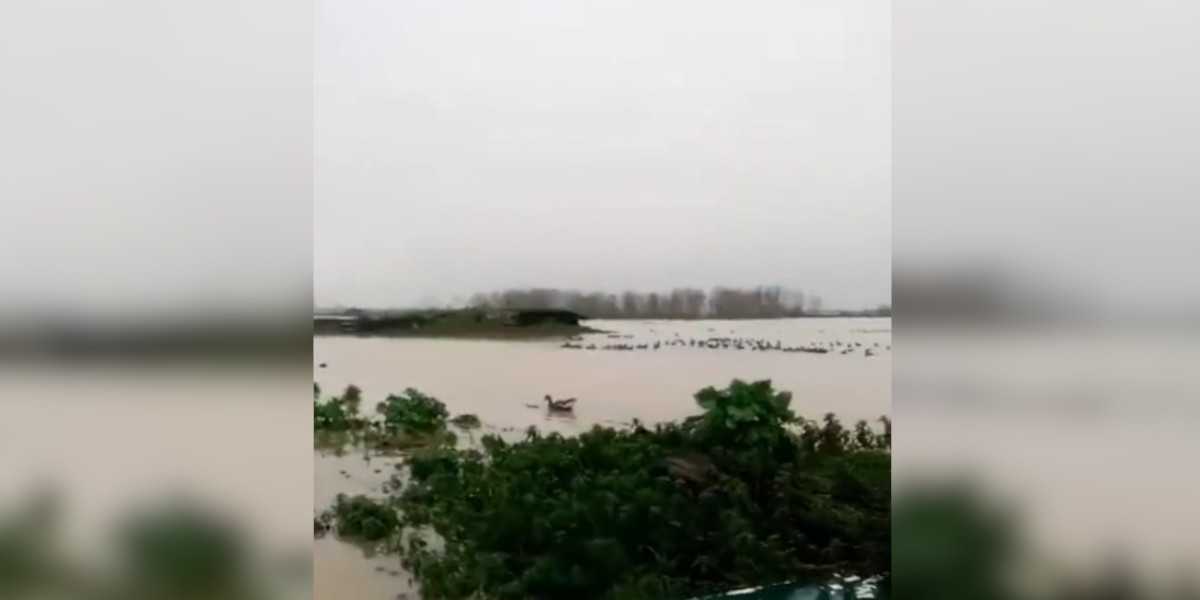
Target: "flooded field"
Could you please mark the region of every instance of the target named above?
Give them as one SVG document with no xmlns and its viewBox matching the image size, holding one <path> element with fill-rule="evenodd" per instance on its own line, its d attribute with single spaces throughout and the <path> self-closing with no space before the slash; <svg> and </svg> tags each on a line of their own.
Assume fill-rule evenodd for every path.
<svg viewBox="0 0 1200 600">
<path fill-rule="evenodd" d="M 699 412 L 692 397 L 701 387 L 727 385 L 731 379 L 772 379 L 776 388 L 793 392 L 792 410 L 811 419 L 832 411 L 847 422 L 890 414 L 891 378 L 891 319 L 851 319 L 790 319 L 751 321 L 590 321 L 586 325 L 606 332 L 586 335 L 564 348 L 563 340 L 503 341 L 325 336 L 313 338 L 314 378 L 326 395 L 337 393 L 350 383 L 362 388 L 365 407 L 371 407 L 387 395 L 412 386 L 443 401 L 451 414 L 474 413 L 483 421 L 482 431 L 513 435 L 532 424 L 546 431 L 577 433 L 597 424 L 619 426 L 636 418 L 645 423 L 680 419 Z M 380 555 L 329 536 L 314 541 L 315 597 L 321 599 L 351 597 L 375 600 L 417 597 L 396 557 Z M 400 458 L 366 454 L 362 449 L 348 448 L 337 451 L 328 448 L 315 451 L 315 509 L 327 508 L 339 492 L 380 497 Z M 579 398 L 573 416 L 550 416 L 540 403 L 543 396 Z M 785 348 L 828 348 L 827 353 L 787 352 Z M 604 349 L 621 345 L 633 346 L 630 350 Z"/>
<path fill-rule="evenodd" d="M 237 565 L 268 590 L 268 598 L 307 597 L 310 588 L 307 490 L 315 486 L 311 468 L 304 459 L 312 443 L 311 414 L 298 408 L 295 399 L 305 389 L 302 366 L 256 363 L 253 369 L 219 364 L 199 366 L 190 363 L 150 365 L 82 363 L 14 363 L 0 368 L 0 391 L 5 399 L 5 418 L 0 427 L 0 524 L 8 527 L 30 500 L 57 517 L 51 526 L 39 527 L 39 547 L 58 547 L 62 555 L 51 552 L 46 577 L 70 580 L 84 590 L 108 584 L 119 575 L 123 546 L 117 533 L 124 525 L 163 514 L 204 515 L 202 532 L 227 532 L 246 552 Z M 74 588 L 65 597 L 93 597 Z M 58 578 L 55 567 L 72 575 Z M 17 538 L 0 536 L 8 544 Z"/>
<path fill-rule="evenodd" d="M 794 392 L 793 409 L 812 418 L 832 410 L 845 420 L 876 417 L 889 412 L 891 355 L 890 319 L 789 319 L 761 321 L 591 321 L 587 325 L 613 333 L 585 335 L 580 344 L 598 346 L 595 350 L 561 348 L 562 340 L 518 341 L 325 337 L 314 338 L 314 377 L 324 390 L 332 394 L 352 383 L 362 388 L 367 407 L 389 394 L 412 386 L 443 401 L 452 413 L 473 412 L 492 427 L 523 427 L 533 424 L 553 430 L 577 431 L 598 423 L 618 424 L 636 417 L 644 422 L 672 420 L 696 414 L 692 394 L 703 386 L 727 384 L 731 378 L 774 380 L 776 387 Z M 677 339 L 685 340 L 730 337 L 758 339 L 795 346 L 822 343 L 863 344 L 848 355 L 833 351 L 826 354 L 664 345 L 652 350 L 653 342 Z M 573 419 L 546 419 L 543 410 L 526 408 L 527 403 L 538 404 L 545 395 L 579 398 Z M 616 343 L 648 344 L 647 350 L 607 351 L 598 348 Z M 873 357 L 863 355 L 868 347 L 878 351 Z"/>
<path fill-rule="evenodd" d="M 896 364 L 896 420 L 901 433 L 894 453 L 897 467 L 893 481 L 901 488 L 924 479 L 969 474 L 999 500 L 1012 506 L 1033 550 L 1035 570 L 1052 557 L 1056 562 L 1101 573 L 1111 571 L 1113 560 L 1127 561 L 1150 580 L 1169 581 L 1200 566 L 1200 515 L 1195 508 L 1200 500 L 1200 486 L 1190 474 L 1196 450 L 1196 426 L 1200 421 L 1195 368 L 1200 352 L 1187 334 L 1138 330 L 1105 332 L 1001 330 L 982 329 L 970 332 L 938 331 L 906 332 L 905 352 Z"/>
</svg>

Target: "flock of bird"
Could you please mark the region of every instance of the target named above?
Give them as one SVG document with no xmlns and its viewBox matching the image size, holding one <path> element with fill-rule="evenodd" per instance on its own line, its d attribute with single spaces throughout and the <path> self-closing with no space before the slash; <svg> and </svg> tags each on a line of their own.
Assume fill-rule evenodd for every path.
<svg viewBox="0 0 1200 600">
<path fill-rule="evenodd" d="M 735 337 L 683 338 L 677 335 L 672 339 L 638 343 L 631 342 L 587 343 L 579 336 L 572 337 L 562 344 L 561 348 L 577 350 L 636 351 L 656 351 L 663 348 L 684 347 L 714 350 L 733 350 L 767 352 L 772 351 L 791 353 L 797 352 L 819 354 L 836 353 L 844 355 L 861 351 L 864 356 L 873 356 L 885 350 L 890 351 L 891 345 L 882 346 L 878 341 L 869 346 L 861 342 L 847 342 L 839 341 L 815 342 L 800 346 L 785 346 L 779 339 L 773 342 L 763 339 Z M 628 335 L 609 334 L 607 338 L 629 339 L 634 336 Z"/>
</svg>

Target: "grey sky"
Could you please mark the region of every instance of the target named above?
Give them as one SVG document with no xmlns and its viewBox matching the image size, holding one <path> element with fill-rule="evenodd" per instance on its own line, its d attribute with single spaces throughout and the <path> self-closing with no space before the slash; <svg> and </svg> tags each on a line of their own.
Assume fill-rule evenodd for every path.
<svg viewBox="0 0 1200 600">
<path fill-rule="evenodd" d="M 6 81 L 0 92 L 0 162 L 0 231 L 6 248 L 0 263 L 0 325 L 26 326 L 32 313 L 93 319 L 128 318 L 138 321 L 232 311 L 276 315 L 308 312 L 311 264 L 313 20 L 309 10 L 297 11 L 293 0 L 177 2 L 131 0 L 119 2 L 0 2 L 0 69 Z"/>
<path fill-rule="evenodd" d="M 1200 3 L 1162 0 L 1134 3 L 1111 0 L 1044 3 L 1035 0 L 951 2 L 921 0 L 896 11 L 894 56 L 895 259 L 901 269 L 937 270 L 949 265 L 975 272 L 1002 267 L 1032 289 L 1014 292 L 1033 303 L 1050 294 L 1071 305 L 1086 303 L 1125 313 L 1151 314 L 1167 309 L 1193 312 L 1200 301 L 1200 281 L 1194 265 L 1200 246 L 1195 230 L 1200 220 L 1200 169 L 1196 168 L 1200 89 L 1195 77 Z"/>
<path fill-rule="evenodd" d="M 317 13 L 314 246 L 314 301 L 321 305 L 400 306 L 464 298 L 472 293 L 522 285 L 619 291 L 692 286 L 778 284 L 820 294 L 826 306 L 857 307 L 889 302 L 891 265 L 889 4 L 870 0 L 824 0 L 812 2 L 446 2 L 319 0 Z"/>
</svg>

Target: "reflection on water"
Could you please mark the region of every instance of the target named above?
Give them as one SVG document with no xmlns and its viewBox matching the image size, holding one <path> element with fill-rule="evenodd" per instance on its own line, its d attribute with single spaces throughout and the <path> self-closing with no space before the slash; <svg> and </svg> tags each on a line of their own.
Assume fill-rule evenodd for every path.
<svg viewBox="0 0 1200 600">
<path fill-rule="evenodd" d="M 549 432 L 578 433 L 598 424 L 617 426 L 637 419 L 645 423 L 682 419 L 698 412 L 692 396 L 700 387 L 725 385 L 732 379 L 771 379 L 777 388 L 793 392 L 792 408 L 800 415 L 814 419 L 829 411 L 850 422 L 890 414 L 891 320 L 862 318 L 713 321 L 590 321 L 587 325 L 606 332 L 586 335 L 580 343 L 599 346 L 616 341 L 647 346 L 645 350 L 611 351 L 561 348 L 562 340 L 514 341 L 348 337 L 316 337 L 313 342 L 314 376 L 325 395 L 336 394 L 352 383 L 361 388 L 367 412 L 387 395 L 412 386 L 443 401 L 452 415 L 471 412 L 479 416 L 484 426 L 473 435 L 492 433 L 515 437 L 531 424 Z M 391 600 L 402 594 L 414 595 L 394 556 L 367 556 L 361 548 L 329 537 L 314 541 L 315 597 L 319 599 L 352 598 Z M 383 496 L 383 486 L 397 471 L 398 457 L 372 456 L 351 447 L 340 453 L 329 448 L 315 452 L 315 510 L 330 506 L 338 493 Z M 823 345 L 854 350 L 821 354 L 701 347 L 665 343 L 671 340 L 730 338 L 757 340 L 782 347 Z M 541 399 L 548 394 L 555 398 L 578 397 L 574 414 L 548 413 Z M 470 443 L 470 434 L 459 431 L 460 442 Z"/>
</svg>

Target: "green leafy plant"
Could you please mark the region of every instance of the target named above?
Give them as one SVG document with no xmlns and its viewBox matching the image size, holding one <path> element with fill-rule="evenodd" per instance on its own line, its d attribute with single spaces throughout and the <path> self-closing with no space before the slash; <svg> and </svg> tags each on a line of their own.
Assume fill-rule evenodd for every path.
<svg viewBox="0 0 1200 600">
<path fill-rule="evenodd" d="M 773 443 L 775 437 L 782 433 L 782 426 L 796 419 L 789 407 L 792 398 L 790 392 L 775 392 L 768 380 L 749 383 L 735 379 L 727 388 L 720 390 L 708 386 L 695 394 L 695 401 L 705 412 L 702 422 L 704 434 L 716 440 L 741 444 Z"/>
<path fill-rule="evenodd" d="M 322 402 L 314 399 L 314 429 L 318 431 L 346 431 L 352 428 L 351 418 L 337 398 Z"/>
<path fill-rule="evenodd" d="M 342 404 L 344 405 L 348 413 L 356 416 L 359 412 L 359 408 L 361 401 L 361 389 L 351 383 L 345 389 L 341 397 Z"/>
<path fill-rule="evenodd" d="M 111 597 L 158 599 L 173 598 L 189 599 L 214 598 L 247 599 L 258 598 L 249 568 L 250 552 L 244 532 L 221 515 L 191 500 L 184 500 L 132 513 L 121 522 L 117 537 L 119 542 L 115 556 L 121 564 L 127 590 L 111 592 Z"/>
<path fill-rule="evenodd" d="M 381 540 L 389 536 L 397 530 L 401 522 L 393 508 L 360 495 L 349 497 L 343 494 L 338 494 L 333 510 L 334 519 L 339 535 L 373 541 Z"/>
<path fill-rule="evenodd" d="M 323 402 L 319 399 L 320 387 L 314 382 L 314 430 L 322 432 L 336 432 L 359 431 L 368 427 L 370 423 L 367 419 L 360 417 L 358 413 L 358 407 L 361 400 L 361 392 L 358 387 L 351 385 L 347 386 L 341 397 L 332 398 Z"/>
<path fill-rule="evenodd" d="M 437 552 L 415 537 L 403 550 L 404 561 L 420 581 L 424 598 L 640 598 L 687 597 L 749 585 L 807 577 L 820 582 L 835 572 L 884 574 L 890 566 L 890 456 L 885 449 L 859 444 L 853 436 L 841 436 L 834 417 L 816 430 L 846 441 L 837 448 L 808 442 L 788 428 L 798 421 L 788 408 L 790 396 L 774 390 L 768 382 L 733 382 L 723 390 L 707 388 L 695 395 L 705 414 L 679 423 L 619 430 L 597 427 L 574 438 L 530 428 L 522 441 L 511 443 L 490 434 L 480 439 L 481 450 L 428 449 L 414 452 L 407 461 L 410 477 L 398 500 L 406 527 L 431 526 L 446 542 Z"/>
<path fill-rule="evenodd" d="M 388 431 L 408 434 L 417 433 L 433 433 L 444 429 L 448 415 L 445 405 L 436 399 L 413 388 L 407 388 L 401 395 L 389 395 L 386 400 L 378 405 L 377 409 L 384 417 L 384 426 Z"/>
</svg>

